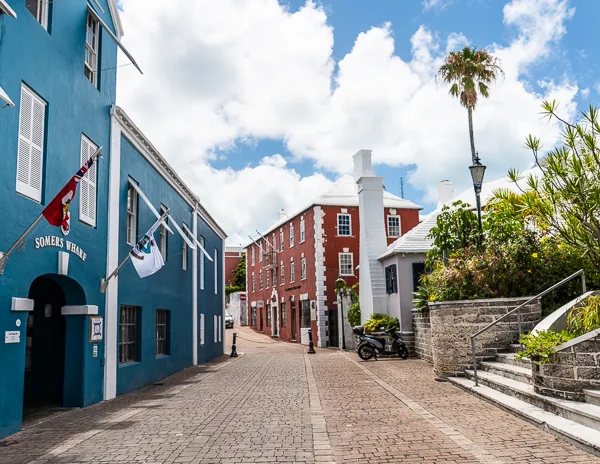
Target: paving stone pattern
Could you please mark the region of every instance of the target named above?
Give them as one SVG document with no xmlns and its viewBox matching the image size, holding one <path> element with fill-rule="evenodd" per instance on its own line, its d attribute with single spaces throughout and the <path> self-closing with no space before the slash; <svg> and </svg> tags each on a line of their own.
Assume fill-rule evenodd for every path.
<svg viewBox="0 0 600 464">
<path fill-rule="evenodd" d="M 320 348 L 316 355 L 307 355 L 303 346 L 274 342 L 244 329 L 236 329 L 240 335 L 237 350 L 245 355 L 232 361 L 225 357 L 214 363 L 188 369 L 152 386 L 105 403 L 48 418 L 0 442 L 0 463 L 216 463 L 425 463 L 600 463 L 599 459 L 522 421 L 511 415 L 446 383 L 435 382 L 430 364 L 415 358 L 404 361 L 396 359 L 362 362 L 355 354 Z"/>
</svg>

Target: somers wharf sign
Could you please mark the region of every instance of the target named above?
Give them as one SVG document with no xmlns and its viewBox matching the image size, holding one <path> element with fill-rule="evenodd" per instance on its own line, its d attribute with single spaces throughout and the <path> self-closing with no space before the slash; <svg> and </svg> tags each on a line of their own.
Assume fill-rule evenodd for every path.
<svg viewBox="0 0 600 464">
<path fill-rule="evenodd" d="M 67 250 L 76 255 L 83 261 L 86 261 L 87 255 L 79 246 L 74 243 L 57 236 L 44 236 L 42 237 L 35 237 L 35 248 L 37 249 L 46 247 L 51 246 L 59 248 L 65 248 L 65 244 Z"/>
</svg>

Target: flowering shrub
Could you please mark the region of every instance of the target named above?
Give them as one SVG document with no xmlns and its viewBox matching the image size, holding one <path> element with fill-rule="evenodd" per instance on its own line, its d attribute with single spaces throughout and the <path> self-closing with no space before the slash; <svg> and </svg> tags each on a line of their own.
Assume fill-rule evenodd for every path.
<svg viewBox="0 0 600 464">
<path fill-rule="evenodd" d="M 395 327 L 399 327 L 399 322 L 398 318 L 393 318 L 389 316 L 378 313 L 374 313 L 364 325 L 364 331 L 368 334 L 374 332 L 380 331 L 381 329 L 386 330 Z"/>
</svg>

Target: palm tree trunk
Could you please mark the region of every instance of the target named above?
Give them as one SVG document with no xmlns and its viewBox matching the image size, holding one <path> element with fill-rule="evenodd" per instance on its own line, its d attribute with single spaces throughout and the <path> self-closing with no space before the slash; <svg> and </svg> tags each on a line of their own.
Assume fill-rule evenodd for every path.
<svg viewBox="0 0 600 464">
<path fill-rule="evenodd" d="M 472 159 L 473 164 L 475 164 L 476 157 L 476 153 L 474 140 L 473 121 L 472 112 L 472 108 L 468 106 L 468 119 L 469 127 L 470 143 L 471 147 Z"/>
</svg>

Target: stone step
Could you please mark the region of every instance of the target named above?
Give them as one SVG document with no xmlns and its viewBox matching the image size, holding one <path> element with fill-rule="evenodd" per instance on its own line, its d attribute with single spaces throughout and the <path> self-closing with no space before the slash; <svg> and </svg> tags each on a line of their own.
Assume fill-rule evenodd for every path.
<svg viewBox="0 0 600 464">
<path fill-rule="evenodd" d="M 531 367 L 525 367 L 506 364 L 498 362 L 483 362 L 479 364 L 481 370 L 488 372 L 528 384 L 532 384 L 532 374 Z"/>
<path fill-rule="evenodd" d="M 501 376 L 490 372 L 482 371 L 478 371 L 479 383 L 503 393 L 514 397 L 554 414 L 600 431 L 600 406 L 587 403 L 554 398 L 542 395 L 535 392 L 533 386 L 522 382 Z M 468 370 L 464 373 L 469 380 L 473 380 L 473 370 Z"/>
<path fill-rule="evenodd" d="M 456 377 L 448 379 L 455 385 L 509 412 L 530 422 L 540 428 L 572 443 L 588 452 L 600 456 L 600 432 L 595 429 L 563 417 L 554 414 L 515 397 L 481 384 L 476 387 L 473 381 L 466 378 Z"/>
<path fill-rule="evenodd" d="M 515 360 L 515 353 L 497 353 L 496 357 L 496 361 L 500 363 L 512 365 L 516 366 L 527 367 L 531 368 L 531 361 L 527 358 L 523 358 L 520 360 Z"/>
<path fill-rule="evenodd" d="M 600 390 L 584 390 L 585 398 L 586 402 L 595 405 L 600 406 Z"/>
</svg>

